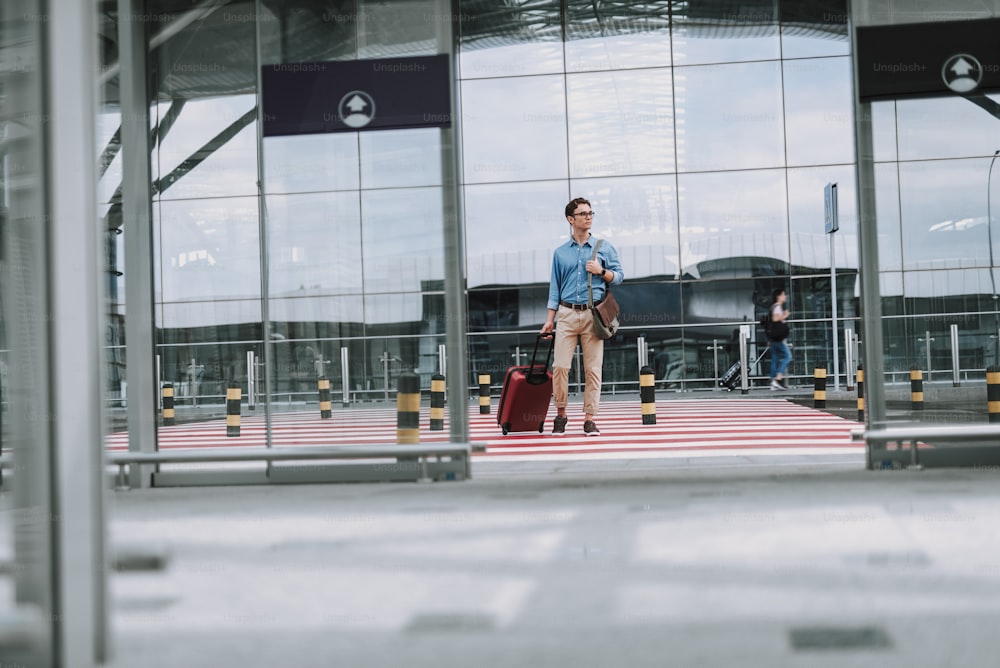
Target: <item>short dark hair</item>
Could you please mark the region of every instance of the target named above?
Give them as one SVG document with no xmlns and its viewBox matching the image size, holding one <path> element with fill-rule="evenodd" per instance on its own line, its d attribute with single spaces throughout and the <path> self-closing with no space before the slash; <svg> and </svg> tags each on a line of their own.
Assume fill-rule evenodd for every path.
<svg viewBox="0 0 1000 668">
<path fill-rule="evenodd" d="M 785 288 L 777 288 L 772 291 L 772 302 L 776 302 L 778 298 L 781 294 L 786 292 Z"/>
<path fill-rule="evenodd" d="M 565 215 L 568 217 L 572 217 L 574 214 L 576 209 L 579 205 L 584 204 L 591 206 L 591 204 L 586 198 L 578 197 L 571 200 L 566 206 L 565 211 Z"/>
</svg>

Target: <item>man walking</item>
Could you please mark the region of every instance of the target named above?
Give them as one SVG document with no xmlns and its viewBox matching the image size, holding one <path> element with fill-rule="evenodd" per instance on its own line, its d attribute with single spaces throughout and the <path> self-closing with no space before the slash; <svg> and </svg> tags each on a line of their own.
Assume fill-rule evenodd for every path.
<svg viewBox="0 0 1000 668">
<path fill-rule="evenodd" d="M 571 234 L 569 241 L 557 247 L 553 255 L 546 320 L 541 329 L 543 334 L 555 331 L 553 370 L 553 399 L 557 410 L 552 433 L 563 434 L 567 426 L 568 378 L 574 352 L 578 341 L 582 349 L 585 372 L 584 413 L 583 432 L 589 436 L 600 435 L 594 419 L 599 410 L 603 368 L 604 341 L 594 334 L 593 319 L 588 307 L 588 281 L 592 284 L 594 304 L 599 303 L 605 296 L 608 285 L 618 285 L 624 280 L 624 276 L 616 249 L 605 240 L 601 245 L 596 259 L 592 259 L 594 247 L 597 241 L 591 234 L 594 212 L 589 201 L 583 198 L 575 198 L 566 205 L 565 212 Z M 554 327 L 558 317 L 558 328 Z"/>
</svg>

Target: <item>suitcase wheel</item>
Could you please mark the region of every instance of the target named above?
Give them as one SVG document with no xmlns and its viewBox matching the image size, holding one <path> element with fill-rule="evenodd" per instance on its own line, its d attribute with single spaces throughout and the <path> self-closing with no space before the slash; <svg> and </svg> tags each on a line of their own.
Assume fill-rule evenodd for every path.
<svg viewBox="0 0 1000 668">
<path fill-rule="evenodd" d="M 509 433 L 511 425 L 509 422 L 506 422 L 501 425 L 503 435 L 507 435 Z"/>
<path fill-rule="evenodd" d="M 544 428 L 545 424 L 544 421 L 540 423 L 538 431 L 540 432 L 538 433 L 544 433 Z"/>
</svg>

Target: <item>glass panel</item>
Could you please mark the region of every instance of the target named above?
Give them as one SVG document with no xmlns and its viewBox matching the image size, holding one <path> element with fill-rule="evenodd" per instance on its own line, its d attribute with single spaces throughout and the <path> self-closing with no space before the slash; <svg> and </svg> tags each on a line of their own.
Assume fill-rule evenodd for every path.
<svg viewBox="0 0 1000 668">
<path fill-rule="evenodd" d="M 563 42 L 560 0 L 513 0 L 509 2 L 493 4 L 489 11 L 483 11 L 478 3 L 471 0 L 459 0 L 459 11 L 462 18 L 460 25 L 460 76 L 464 79 L 555 73 L 563 71 Z"/>
<path fill-rule="evenodd" d="M 875 161 L 894 161 L 898 160 L 897 147 L 897 138 L 895 108 L 895 101 L 883 101 L 870 103 L 873 140 L 873 152 Z"/>
<path fill-rule="evenodd" d="M 269 315 L 273 326 L 272 337 L 276 339 L 288 339 L 321 338 L 335 336 L 359 336 L 363 334 L 363 299 L 361 295 L 347 296 L 306 296 L 290 298 L 272 298 L 269 303 Z"/>
<path fill-rule="evenodd" d="M 672 85 L 670 69 L 622 72 L 579 74 L 567 76 L 568 95 L 570 164 L 572 177 L 617 176 L 674 171 L 674 145 Z"/>
<path fill-rule="evenodd" d="M 784 62 L 785 125 L 788 165 L 853 163 L 854 159 L 854 146 L 852 100 L 851 61 L 847 58 L 819 58 Z"/>
<path fill-rule="evenodd" d="M 854 169 L 851 165 L 840 166 L 792 169 L 787 169 L 791 257 L 792 273 L 829 273 L 830 265 L 829 236 L 833 237 L 835 245 L 834 258 L 839 269 L 849 269 L 856 271 L 858 267 L 858 249 Z M 839 214 L 839 231 L 829 234 L 825 232 L 824 188 L 829 183 L 836 183 Z"/>
<path fill-rule="evenodd" d="M 438 185 L 442 182 L 441 145 L 441 130 L 435 128 L 427 129 L 395 130 L 357 133 L 360 145 L 362 188 L 406 187 Z"/>
<path fill-rule="evenodd" d="M 96 134 L 95 139 L 97 148 L 101 155 L 98 169 L 97 202 L 102 203 L 120 200 L 120 192 L 116 199 L 115 195 L 122 183 L 122 169 L 121 138 L 120 134 L 121 118 L 120 111 L 105 106 L 97 116 Z M 17 175 L 16 166 L 7 165 L 8 174 Z"/>
<path fill-rule="evenodd" d="M 568 199 L 565 182 L 548 181 L 517 184 L 498 184 L 465 186 L 465 200 L 467 277 L 469 288 L 497 285 L 549 284 L 553 249 L 561 240 L 568 240 L 569 226 L 563 213 Z"/>
<path fill-rule="evenodd" d="M 257 197 L 213 200 L 163 201 L 154 206 L 154 234 L 158 243 L 156 284 L 157 301 L 178 302 L 201 300 L 230 300 L 242 298 L 259 298 L 261 289 Z"/>
<path fill-rule="evenodd" d="M 662 325 L 675 325 L 681 322 L 684 316 L 683 310 L 686 305 L 682 298 L 682 285 L 672 281 L 657 282 L 626 279 L 624 283 L 614 288 L 616 298 L 622 310 L 620 320 L 622 327 L 635 330 L 628 333 L 638 335 Z"/>
<path fill-rule="evenodd" d="M 878 230 L 879 267 L 883 270 L 898 270 L 902 268 L 902 234 L 901 230 L 898 167 L 896 163 L 875 164 L 875 188 L 876 222 Z"/>
<path fill-rule="evenodd" d="M 726 169 L 773 167 L 784 165 L 784 141 L 780 62 L 761 62 L 734 65 L 679 68 L 675 71 L 675 93 L 677 113 L 677 158 L 679 171 L 710 171 Z"/>
<path fill-rule="evenodd" d="M 390 2 L 383 0 L 359 0 L 360 12 L 358 27 L 358 57 L 362 59 L 432 55 L 439 52 L 438 37 L 441 32 L 441 23 L 451 18 L 440 13 L 441 3 L 436 0 L 398 0 Z"/>
<path fill-rule="evenodd" d="M 785 175 L 783 170 L 762 170 L 749 172 L 733 172 L 679 176 L 680 233 L 681 237 L 681 261 L 684 275 L 694 278 L 719 278 L 782 275 L 787 274 L 788 248 Z"/>
<path fill-rule="evenodd" d="M 178 113 L 172 125 L 161 138 L 156 157 L 154 176 L 157 185 L 153 194 L 166 199 L 257 194 L 257 168 L 256 99 L 251 94 L 217 98 L 189 100 Z M 162 112 L 157 120 L 159 124 L 165 125 L 166 112 Z"/>
<path fill-rule="evenodd" d="M 782 52 L 784 58 L 800 58 L 849 54 L 850 43 L 847 26 L 848 10 L 848 0 L 781 0 Z"/>
<path fill-rule="evenodd" d="M 160 382 L 173 384 L 174 393 L 175 423 L 203 422 L 203 429 L 171 429 L 169 425 L 160 425 L 158 441 L 160 449 L 190 446 L 264 445 L 263 430 L 254 435 L 241 433 L 240 438 L 227 437 L 226 412 L 227 385 L 231 380 L 241 384 L 242 416 L 249 417 L 247 374 L 247 351 L 255 351 L 259 355 L 260 343 L 252 340 L 240 341 L 242 336 L 252 333 L 259 334 L 259 325 L 253 324 L 243 327 L 225 328 L 220 330 L 194 328 L 165 332 L 165 344 L 156 347 L 160 365 Z M 259 390 L 263 391 L 262 373 Z"/>
<path fill-rule="evenodd" d="M 566 138 L 566 99 L 563 76 L 537 77 L 462 82 L 463 160 L 466 183 L 521 181 L 554 178 L 567 178 L 568 162 Z"/>
<path fill-rule="evenodd" d="M 566 50 L 566 70 L 570 72 L 667 66 L 671 64 L 669 0 L 646 2 L 630 1 L 600 4 L 585 0 L 568 0 L 567 5 Z"/>
<path fill-rule="evenodd" d="M 268 224 L 269 291 L 272 297 L 312 297 L 361 292 L 363 275 L 359 265 L 361 256 L 361 226 L 357 192 L 287 195 L 273 195 L 267 198 Z"/>
<path fill-rule="evenodd" d="M 261 13 L 258 22 L 261 39 L 261 60 L 265 64 L 315 62 L 329 60 L 356 58 L 358 34 L 357 25 L 358 13 L 356 0 L 297 0 L 293 3 L 281 3 L 272 8 L 265 3 L 260 4 Z"/>
<path fill-rule="evenodd" d="M 1000 147 L 1000 141 L 988 139 L 996 136 L 1000 128 L 1000 121 L 988 111 L 960 96 L 898 101 L 896 106 L 897 112 L 897 129 L 900 160 L 964 157 L 990 155 Z M 992 94 L 985 97 L 995 105 L 1000 99 L 1000 94 Z"/>
<path fill-rule="evenodd" d="M 673 62 L 679 66 L 683 65 L 776 59 L 781 57 L 778 23 L 777 0 L 762 0 L 751 4 L 734 3 L 723 6 L 716 3 L 676 3 L 673 18 L 674 22 L 673 39 Z"/>
<path fill-rule="evenodd" d="M 988 266 L 991 262 L 992 227 L 986 224 L 986 179 L 989 159 L 974 159 L 908 163 L 899 163 L 900 194 L 903 232 L 902 236 L 904 267 L 911 269 L 961 268 L 975 266 Z"/>
<path fill-rule="evenodd" d="M 435 289 L 443 289 L 443 197 L 441 188 L 362 191 L 362 268 L 366 293 L 387 292 L 419 293 L 436 283 Z M 402 314 L 412 311 L 413 305 L 408 301 L 405 306 L 378 314 L 366 309 L 366 322 L 379 322 L 381 318 L 410 320 Z M 404 299 L 414 301 L 419 312 L 419 302 L 410 295 Z"/>
<path fill-rule="evenodd" d="M 444 298 L 442 293 L 412 294 L 391 294 L 368 294 L 364 296 L 365 332 L 367 336 L 404 336 L 443 332 L 444 326 L 443 306 Z"/>
<path fill-rule="evenodd" d="M 590 200 L 595 211 L 599 212 L 594 222 L 594 232 L 609 239 L 618 251 L 627 281 L 648 277 L 676 278 L 679 274 L 676 185 L 674 175 L 574 180 L 571 187 Z"/>
<path fill-rule="evenodd" d="M 309 192 L 339 190 L 355 190 L 359 187 L 358 156 L 358 136 L 352 132 L 323 134 L 287 136 L 266 138 L 263 143 L 265 191 L 271 193 Z"/>
</svg>

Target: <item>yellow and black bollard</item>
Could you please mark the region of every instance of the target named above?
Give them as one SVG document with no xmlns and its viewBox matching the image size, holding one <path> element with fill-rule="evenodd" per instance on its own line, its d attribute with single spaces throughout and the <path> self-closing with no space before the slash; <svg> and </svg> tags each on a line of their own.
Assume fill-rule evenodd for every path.
<svg viewBox="0 0 1000 668">
<path fill-rule="evenodd" d="M 655 372 L 650 366 L 645 366 L 640 369 L 640 395 L 642 415 L 642 424 L 656 424 L 655 389 Z"/>
<path fill-rule="evenodd" d="M 915 366 L 910 369 L 911 399 L 911 410 L 924 410 L 923 376 L 922 371 Z"/>
<path fill-rule="evenodd" d="M 241 387 L 239 383 L 234 381 L 229 381 L 227 388 L 227 416 L 226 421 L 227 429 L 226 433 L 227 437 L 236 437 L 240 436 L 241 419 Z"/>
<path fill-rule="evenodd" d="M 431 431 L 438 431 L 444 429 L 445 402 L 445 376 L 441 374 L 434 374 L 431 379 L 430 404 L 430 415 L 429 426 Z"/>
<path fill-rule="evenodd" d="M 490 388 L 491 378 L 490 374 L 481 374 L 478 376 L 479 384 L 479 399 L 480 413 L 481 415 L 490 414 L 491 410 Z"/>
<path fill-rule="evenodd" d="M 397 383 L 397 444 L 419 444 L 420 396 L 420 378 L 418 374 L 411 372 L 404 372 L 399 377 Z"/>
<path fill-rule="evenodd" d="M 321 419 L 327 419 L 332 417 L 332 411 L 330 385 L 330 380 L 326 377 L 320 377 L 317 382 L 318 386 L 319 402 L 321 415 Z"/>
<path fill-rule="evenodd" d="M 826 404 L 826 386 L 827 368 L 824 366 L 816 366 L 814 369 L 814 408 L 825 408 Z"/>
<path fill-rule="evenodd" d="M 863 368 L 860 364 L 857 368 L 857 379 L 856 383 L 857 387 L 857 422 L 864 422 L 865 416 L 864 382 L 864 373 Z"/>
<path fill-rule="evenodd" d="M 161 390 L 162 402 L 162 419 L 163 425 L 169 426 L 175 424 L 174 389 L 172 383 L 164 383 Z"/>
<path fill-rule="evenodd" d="M 988 419 L 990 423 L 1000 422 L 1000 367 L 993 366 L 988 368 L 986 373 L 987 383 Z"/>
</svg>

